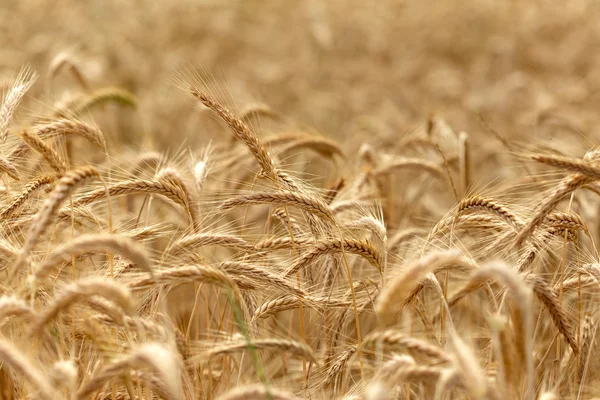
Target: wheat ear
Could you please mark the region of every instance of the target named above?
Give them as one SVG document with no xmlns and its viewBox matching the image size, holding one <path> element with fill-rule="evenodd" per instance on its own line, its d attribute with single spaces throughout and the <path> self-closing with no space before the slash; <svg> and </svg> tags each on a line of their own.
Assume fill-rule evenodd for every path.
<svg viewBox="0 0 600 400">
<path fill-rule="evenodd" d="M 31 251 L 51 224 L 54 217 L 61 204 L 65 201 L 77 186 L 87 179 L 94 177 L 99 177 L 99 172 L 93 167 L 87 166 L 75 169 L 70 171 L 61 178 L 56 185 L 50 196 L 44 203 L 41 209 L 35 216 L 32 222 L 25 242 L 21 250 L 17 261 L 10 275 L 11 278 L 22 266 L 26 261 Z"/>
<path fill-rule="evenodd" d="M 24 376 L 26 380 L 30 382 L 33 387 L 37 392 L 37 396 L 45 400 L 50 400 L 55 398 L 56 394 L 48 381 L 44 376 L 40 370 L 19 351 L 15 348 L 14 344 L 8 342 L 3 339 L 0 339 L 0 360 L 3 364 L 3 365 Z"/>
<path fill-rule="evenodd" d="M 149 367 L 155 371 L 159 376 L 164 388 L 167 400 L 178 400 L 182 398 L 181 375 L 181 364 L 174 352 L 163 344 L 155 343 L 146 343 L 127 355 L 122 359 L 118 361 L 114 361 L 92 377 L 91 380 L 82 386 L 77 393 L 75 399 L 80 400 L 89 399 L 92 394 L 103 386 L 108 381 L 123 375 L 131 369 L 137 369 Z"/>
<path fill-rule="evenodd" d="M 85 254 L 100 252 L 107 253 L 115 253 L 132 261 L 134 265 L 147 272 L 152 276 L 153 272 L 152 264 L 145 252 L 137 243 L 128 237 L 114 234 L 86 234 L 78 237 L 60 246 L 56 247 L 44 261 L 35 268 L 34 273 L 35 280 L 41 280 L 46 278 L 54 267 L 64 261 L 65 257 L 78 256 Z"/>
<path fill-rule="evenodd" d="M 382 258 L 379 252 L 372 243 L 366 240 L 346 239 L 335 239 L 331 240 L 324 240 L 316 242 L 313 248 L 306 252 L 293 264 L 285 271 L 284 276 L 290 276 L 294 274 L 305 267 L 319 256 L 327 254 L 337 253 L 342 251 L 361 256 L 377 269 L 381 276 L 382 273 Z"/>
<path fill-rule="evenodd" d="M 334 220 L 332 212 L 328 205 L 323 201 L 312 196 L 307 195 L 291 191 L 282 191 L 278 192 L 262 192 L 239 196 L 227 200 L 220 205 L 220 210 L 228 210 L 235 207 L 257 204 L 277 204 L 294 206 L 330 221 Z"/>
<path fill-rule="evenodd" d="M 52 169 L 61 175 L 68 169 L 66 164 L 61 158 L 58 153 L 37 136 L 32 133 L 25 131 L 21 133 L 22 140 L 31 148 L 40 154 L 46 161 Z"/>
<path fill-rule="evenodd" d="M 249 386 L 239 386 L 218 397 L 217 400 L 298 400 L 298 398 L 291 394 L 269 386 L 268 388 L 263 385 L 253 385 Z"/>
<path fill-rule="evenodd" d="M 8 127 L 11 121 L 15 111 L 25 94 L 33 85 L 38 78 L 38 74 L 33 69 L 28 66 L 24 66 L 20 71 L 14 83 L 8 92 L 0 109 L 0 142 L 4 143 L 8 135 Z"/>
</svg>

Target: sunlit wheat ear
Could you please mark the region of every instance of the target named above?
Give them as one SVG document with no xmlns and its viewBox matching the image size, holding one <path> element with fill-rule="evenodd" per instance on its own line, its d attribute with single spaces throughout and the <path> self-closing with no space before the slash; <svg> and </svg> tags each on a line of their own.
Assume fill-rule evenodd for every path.
<svg viewBox="0 0 600 400">
<path fill-rule="evenodd" d="M 300 304 L 299 296 L 291 295 L 287 295 L 264 303 L 253 312 L 252 319 L 253 322 L 270 316 L 283 311 L 299 308 Z M 332 308 L 347 308 L 352 306 L 352 302 L 342 299 L 321 297 L 305 296 L 306 301 L 302 305 L 310 307 L 319 311 L 323 311 Z"/>
<path fill-rule="evenodd" d="M 563 179 L 548 197 L 539 205 L 531 218 L 521 229 L 515 239 L 515 243 L 517 246 L 521 246 L 543 222 L 548 214 L 563 200 L 577 189 L 595 180 L 580 174 L 576 174 Z"/>
<path fill-rule="evenodd" d="M 36 125 L 29 129 L 30 133 L 44 140 L 60 136 L 79 135 L 98 146 L 105 151 L 106 149 L 106 144 L 104 136 L 98 128 L 86 123 L 82 121 L 67 119 L 59 119 L 59 120 L 43 124 Z M 8 155 L 8 160 L 13 163 L 18 162 L 25 159 L 29 151 L 29 146 L 24 143 L 19 143 Z"/>
<path fill-rule="evenodd" d="M 503 220 L 499 220 L 496 216 L 476 214 L 470 215 L 451 216 L 442 219 L 433 227 L 428 236 L 428 242 L 437 237 L 440 236 L 446 235 L 451 232 L 463 231 L 470 232 L 476 232 L 480 230 L 486 230 L 493 229 L 502 231 L 507 228 L 504 224 Z M 390 239 L 391 244 L 392 239 Z"/>
<path fill-rule="evenodd" d="M 133 290 L 147 289 L 162 284 L 173 284 L 198 281 L 214 284 L 231 291 L 234 299 L 238 302 L 238 306 L 242 309 L 246 321 L 250 320 L 249 312 L 246 306 L 244 298 L 236 282 L 226 273 L 215 268 L 199 265 L 176 267 L 169 269 L 155 272 L 153 277 L 144 277 L 136 279 L 127 283 L 128 287 Z"/>
<path fill-rule="evenodd" d="M 285 293 L 296 295 L 300 298 L 308 298 L 308 293 L 304 290 L 291 284 L 290 282 L 276 274 L 274 274 L 267 269 L 254 264 L 232 261 L 224 261 L 219 265 L 219 269 L 224 271 L 231 275 L 238 276 L 241 278 L 251 279 L 261 283 L 265 288 L 270 286 L 278 289 Z"/>
<path fill-rule="evenodd" d="M 306 148 L 314 151 L 325 158 L 335 161 L 335 155 L 343 159 L 347 159 L 342 149 L 339 147 L 337 143 L 332 140 L 323 137 L 310 135 L 306 135 L 304 138 L 295 140 L 278 149 L 278 156 L 281 157 L 285 154 L 291 152 L 297 152 L 303 148 Z"/>
<path fill-rule="evenodd" d="M 538 206 L 534 214 L 531 218 L 521 230 L 514 241 L 517 246 L 521 246 L 524 242 L 543 221 L 546 217 L 559 203 L 576 190 L 600 178 L 599 168 L 596 164 L 598 156 L 598 150 L 587 152 L 583 160 L 571 159 L 558 156 L 550 156 L 536 155 L 531 157 L 536 161 L 545 163 L 549 165 L 577 172 L 576 174 L 567 177 L 563 179 L 549 196 Z"/>
<path fill-rule="evenodd" d="M 18 350 L 13 343 L 8 342 L 0 338 L 0 360 L 3 364 L 3 368 L 7 368 L 17 374 L 22 375 L 31 384 L 30 388 L 36 396 L 44 400 L 50 400 L 55 398 L 56 394 L 54 390 L 47 379 L 39 369 L 23 354 Z"/>
<path fill-rule="evenodd" d="M 322 255 L 329 254 L 338 253 L 343 251 L 351 254 L 355 254 L 361 256 L 377 269 L 380 275 L 382 274 L 382 264 L 383 260 L 380 253 L 371 242 L 366 240 L 346 239 L 341 240 L 327 240 L 317 241 L 313 247 L 305 253 L 285 271 L 284 276 L 290 276 L 303 269 L 316 259 Z"/>
<path fill-rule="evenodd" d="M 135 312 L 134 301 L 128 289 L 123 285 L 111 280 L 96 278 L 81 279 L 67 286 L 59 292 L 51 302 L 40 312 L 39 316 L 34 322 L 31 332 L 32 335 L 39 335 L 42 331 L 45 325 L 54 318 L 62 311 L 66 309 L 75 303 L 92 296 L 99 296 L 113 302 L 121 307 L 126 312 L 131 314 Z"/>
<path fill-rule="evenodd" d="M 266 387 L 263 385 L 252 385 L 248 386 L 240 386 L 233 389 L 218 397 L 217 400 L 299 400 L 299 398 L 290 393 L 275 388 L 271 386 Z"/>
<path fill-rule="evenodd" d="M 264 338 L 266 339 L 256 339 L 252 341 L 252 346 L 257 350 L 264 350 L 275 351 L 300 357 L 318 364 L 318 361 L 314 354 L 312 349 L 308 345 L 291 340 Z M 232 343 L 224 343 L 210 349 L 206 352 L 198 355 L 187 360 L 187 365 L 193 365 L 209 361 L 209 359 L 215 356 L 231 354 L 248 350 L 248 343 L 245 340 L 241 341 L 235 341 Z"/>
<path fill-rule="evenodd" d="M 75 393 L 77 387 L 78 375 L 78 371 L 77 367 L 73 361 L 61 360 L 56 362 L 55 362 L 49 374 L 52 385 L 57 388 L 66 388 L 71 393 Z"/>
<path fill-rule="evenodd" d="M 0 174 L 6 174 L 14 180 L 19 181 L 20 179 L 19 173 L 15 166 L 8 160 L 3 157 L 0 157 Z"/>
<path fill-rule="evenodd" d="M 158 171 L 155 177 L 158 182 L 168 182 L 182 191 L 188 205 L 188 211 L 193 225 L 195 229 L 200 229 L 197 208 L 198 202 L 195 195 L 195 192 L 191 191 L 179 172 L 175 168 L 167 167 Z"/>
<path fill-rule="evenodd" d="M 19 254 L 19 256 L 11 275 L 12 276 L 24 265 L 31 251 L 47 230 L 51 224 L 56 213 L 61 205 L 77 187 L 87 179 L 94 177 L 99 177 L 99 172 L 93 167 L 87 166 L 75 169 L 70 171 L 61 178 L 57 183 L 49 198 L 44 203 L 42 207 L 33 220 L 25 242 Z"/>
<path fill-rule="evenodd" d="M 544 224 L 548 225 L 552 228 L 556 229 L 577 231 L 582 230 L 588 237 L 590 233 L 586 224 L 580 216 L 576 214 L 557 211 L 548 214 L 545 219 Z"/>
<path fill-rule="evenodd" d="M 344 228 L 351 229 L 360 229 L 367 230 L 373 233 L 385 247 L 387 240 L 387 230 L 385 226 L 382 222 L 375 218 L 371 216 L 365 216 L 353 221 L 343 224 Z"/>
<path fill-rule="evenodd" d="M 579 159 L 567 157 L 551 155 L 534 155 L 530 157 L 535 161 L 561 169 L 578 173 L 594 180 L 600 180 L 600 165 L 588 159 Z"/>
<path fill-rule="evenodd" d="M 0 213 L 0 220 L 6 220 L 14 216 L 29 199 L 34 192 L 40 188 L 46 185 L 53 183 L 57 179 L 52 176 L 42 176 L 32 181 L 25 186 L 18 195 L 14 196 L 11 200 L 6 203 L 8 204 Z"/>
<path fill-rule="evenodd" d="M 289 237 L 269 238 L 256 243 L 253 247 L 255 250 L 264 251 L 278 250 L 285 249 L 289 249 L 293 247 L 302 247 L 313 246 L 316 242 L 314 239 L 302 237 L 294 237 L 293 238 Z"/>
<path fill-rule="evenodd" d="M 242 108 L 239 113 L 239 119 L 245 123 L 255 118 L 266 117 L 272 118 L 276 118 L 281 117 L 273 109 L 266 104 L 262 103 L 249 103 Z"/>
<path fill-rule="evenodd" d="M 579 355 L 578 343 L 574 333 L 573 335 L 574 329 L 560 303 L 558 296 L 554 291 L 541 277 L 534 275 L 529 275 L 526 280 L 532 287 L 533 292 L 540 301 L 545 305 L 549 312 L 554 323 L 558 330 L 564 337 L 570 346 L 575 355 Z"/>
<path fill-rule="evenodd" d="M 196 190 L 199 195 L 202 192 L 205 182 L 210 171 L 210 157 L 213 151 L 211 146 L 208 146 L 204 153 L 202 157 L 199 161 L 195 163 L 193 170 L 194 181 Z"/>
<path fill-rule="evenodd" d="M 473 350 L 466 345 L 456 332 L 451 330 L 449 336 L 451 345 L 454 351 L 454 363 L 463 378 L 462 380 L 465 386 L 467 391 L 472 398 L 485 398 L 489 390 L 486 378 L 477 358 L 473 352 Z"/>
<path fill-rule="evenodd" d="M 590 362 L 593 362 L 595 341 L 596 341 L 597 327 L 595 322 L 590 315 L 586 315 L 583 323 L 581 339 L 581 343 L 578 366 L 578 377 L 581 385 L 584 383 L 584 379 L 589 370 Z"/>
<path fill-rule="evenodd" d="M 20 71 L 13 85 L 6 95 L 0 109 L 0 143 L 4 143 L 8 135 L 8 131 L 9 125 L 13 117 L 14 113 L 25 94 L 33 85 L 38 78 L 38 74 L 33 69 L 28 66 L 24 66 Z"/>
<path fill-rule="evenodd" d="M 52 58 L 49 68 L 49 80 L 53 81 L 56 77 L 63 69 L 67 68 L 73 77 L 80 86 L 87 91 L 90 87 L 85 76 L 81 70 L 79 61 L 70 51 L 62 51 Z"/>
<path fill-rule="evenodd" d="M 128 237 L 112 234 L 86 234 L 78 237 L 66 243 L 55 248 L 46 259 L 45 259 L 34 269 L 34 279 L 39 280 L 46 279 L 54 267 L 72 256 L 79 256 L 84 254 L 97 253 L 115 253 L 133 262 L 135 266 L 147 272 L 152 276 L 153 272 L 152 263 L 143 248 Z"/>
<path fill-rule="evenodd" d="M 483 210 L 494 214 L 513 227 L 518 229 L 523 224 L 520 218 L 511 211 L 505 206 L 493 199 L 480 196 L 473 196 L 461 201 L 458 206 L 454 217 L 457 218 L 462 214 L 474 210 Z"/>
<path fill-rule="evenodd" d="M 376 176 L 389 173 L 396 170 L 409 169 L 407 168 L 421 169 L 440 179 L 444 179 L 445 175 L 443 169 L 436 163 L 423 159 L 417 158 L 397 157 L 382 165 L 372 172 Z"/>
<path fill-rule="evenodd" d="M 190 252 L 198 251 L 200 247 L 217 245 L 218 246 L 231 247 L 244 250 L 249 250 L 254 248 L 252 244 L 236 236 L 223 234 L 205 233 L 194 233 L 194 234 L 183 236 L 171 245 L 166 251 L 167 254 L 174 256 L 182 256 Z"/>
<path fill-rule="evenodd" d="M 300 193 L 289 191 L 281 191 L 279 192 L 261 192 L 235 197 L 227 200 L 222 203 L 220 207 L 221 210 L 228 210 L 237 207 L 258 204 L 274 204 L 292 206 L 299 208 L 329 221 L 335 221 L 331 210 L 327 204 L 318 198 Z"/>
<path fill-rule="evenodd" d="M 281 224 L 284 227 L 289 231 L 290 227 L 295 238 L 301 236 L 303 231 L 297 219 L 287 213 L 284 208 L 276 208 L 271 215 L 272 217 L 277 219 Z"/>
<path fill-rule="evenodd" d="M 260 140 L 250 129 L 244 122 L 236 118 L 234 114 L 206 93 L 194 87 L 189 88 L 190 93 L 204 105 L 218 114 L 221 119 L 227 124 L 235 138 L 241 141 L 250 151 L 255 157 L 265 176 L 274 181 L 278 181 L 279 177 L 273 160 L 269 152 Z"/>
<path fill-rule="evenodd" d="M 137 107 L 137 100 L 135 95 L 123 89 L 114 87 L 108 87 L 106 88 L 99 89 L 87 95 L 76 98 L 76 99 L 55 112 L 56 117 L 60 117 L 79 116 L 99 106 L 109 103 L 117 104 L 122 106 L 134 108 Z"/>
<path fill-rule="evenodd" d="M 112 197 L 130 194 L 141 193 L 147 193 L 160 195 L 168 199 L 182 207 L 186 213 L 191 223 L 193 222 L 192 216 L 190 212 L 190 205 L 189 200 L 181 188 L 164 179 L 157 180 L 140 180 L 122 181 L 108 187 L 108 194 Z M 73 208 L 80 207 L 94 203 L 102 199 L 106 196 L 107 192 L 104 188 L 100 188 L 89 193 L 79 198 L 73 202 Z M 70 211 L 69 209 L 61 210 L 61 215 L 63 212 L 67 215 Z"/>
<path fill-rule="evenodd" d="M 452 357 L 441 348 L 431 344 L 421 339 L 409 336 L 399 330 L 390 329 L 382 331 L 375 331 L 364 337 L 362 345 L 366 347 L 378 347 L 382 345 L 390 349 L 407 349 L 414 357 L 419 356 L 424 356 L 438 363 L 451 363 Z"/>
<path fill-rule="evenodd" d="M 457 266 L 466 266 L 466 269 L 476 269 L 477 265 L 474 261 L 464 256 L 458 250 L 450 250 L 431 253 L 411 264 L 407 265 L 401 275 L 393 279 L 384 287 L 379 296 L 375 306 L 376 311 L 384 325 L 391 325 L 394 321 L 394 315 L 401 309 L 408 299 L 414 297 L 413 293 L 415 288 L 419 286 L 421 281 L 427 274 L 444 267 Z"/>
<path fill-rule="evenodd" d="M 90 381 L 81 386 L 76 395 L 76 399 L 81 400 L 89 399 L 92 394 L 97 390 L 102 388 L 106 383 L 127 373 L 132 369 L 151 368 L 160 380 L 166 390 L 167 400 L 177 400 L 182 398 L 183 394 L 183 389 L 181 385 L 181 362 L 174 350 L 161 343 L 146 343 L 128 354 L 122 359 L 111 363 L 91 377 Z"/>
<path fill-rule="evenodd" d="M 35 312 L 24 300 L 14 297 L 10 296 L 2 296 L 0 299 L 0 327 L 6 322 L 6 318 L 11 317 L 25 317 L 30 319 L 35 316 Z"/>
<path fill-rule="evenodd" d="M 532 291 L 527 285 L 518 273 L 511 269 L 503 263 L 495 262 L 486 265 L 472 275 L 468 285 L 477 286 L 482 282 L 491 279 L 495 279 L 510 290 L 515 299 L 515 312 L 514 316 L 515 324 L 515 333 L 517 344 L 517 348 L 522 361 L 525 365 L 527 373 L 527 393 L 533 394 L 533 368 L 534 368 L 532 355 L 533 337 L 533 319 L 531 308 Z"/>
<path fill-rule="evenodd" d="M 374 380 L 383 380 L 387 378 L 391 378 L 401 369 L 407 367 L 415 366 L 416 364 L 415 360 L 411 357 L 404 354 L 400 355 L 394 354 L 390 360 L 384 363 L 377 369 L 376 374 Z"/>
<path fill-rule="evenodd" d="M 64 174 L 68 168 L 65 162 L 61 158 L 56 151 L 37 136 L 32 133 L 25 131 L 21 132 L 21 137 L 26 144 L 32 149 L 41 155 L 51 168 L 60 175 Z"/>
</svg>

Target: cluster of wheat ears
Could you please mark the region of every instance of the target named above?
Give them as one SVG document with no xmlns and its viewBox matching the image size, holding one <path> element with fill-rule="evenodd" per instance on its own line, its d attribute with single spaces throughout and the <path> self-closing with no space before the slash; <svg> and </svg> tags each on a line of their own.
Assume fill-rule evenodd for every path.
<svg viewBox="0 0 600 400">
<path fill-rule="evenodd" d="M 221 122 L 233 138 L 203 149 L 190 149 L 182 161 L 157 152 L 116 155 L 100 129 L 87 118 L 91 110 L 113 107 L 136 107 L 136 97 L 115 87 L 93 90 L 55 108 L 54 113 L 19 124 L 12 117 L 38 76 L 25 67 L 6 91 L 0 112 L 0 170 L 3 184 L 0 196 L 0 396 L 5 399 L 152 399 L 291 399 L 295 398 L 386 399 L 546 399 L 591 396 L 598 387 L 596 340 L 600 275 L 597 252 L 585 221 L 575 210 L 586 209 L 590 197 L 600 193 L 600 152 L 592 149 L 581 158 L 531 152 L 522 165 L 560 177 L 531 207 L 517 206 L 511 197 L 472 192 L 471 141 L 466 133 L 455 134 L 442 120 L 431 118 L 403 140 L 404 154 L 383 153 L 365 143 L 353 158 L 333 140 L 303 131 L 257 135 L 254 120 L 271 117 L 274 111 L 258 104 L 235 114 L 205 81 L 180 79 L 178 83 L 201 108 L 188 111 L 209 113 Z M 328 180 L 329 172 L 322 169 L 323 188 L 283 167 L 290 153 L 350 166 L 341 178 Z M 436 201 L 436 194 L 453 196 L 455 206 L 425 228 L 399 223 L 410 210 Z M 407 202 L 400 207 L 392 196 L 401 176 Z M 498 132 L 486 127 L 508 151 L 516 151 Z M 550 179 L 530 172 L 532 182 Z M 409 153 L 417 146 L 420 156 Z"/>
</svg>

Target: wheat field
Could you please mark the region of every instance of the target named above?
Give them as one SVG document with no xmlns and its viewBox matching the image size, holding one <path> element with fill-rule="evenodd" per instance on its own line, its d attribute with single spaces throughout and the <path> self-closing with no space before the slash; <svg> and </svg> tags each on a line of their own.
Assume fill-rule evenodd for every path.
<svg viewBox="0 0 600 400">
<path fill-rule="evenodd" d="M 498 1 L 218 0 L 146 1 L 2 0 L 0 12 L 0 399 L 95 399 L 100 400 L 287 399 L 438 399 L 600 399 L 600 366 L 597 333 L 600 315 L 600 106 L 600 3 L 591 0 L 549 1 Z"/>
</svg>

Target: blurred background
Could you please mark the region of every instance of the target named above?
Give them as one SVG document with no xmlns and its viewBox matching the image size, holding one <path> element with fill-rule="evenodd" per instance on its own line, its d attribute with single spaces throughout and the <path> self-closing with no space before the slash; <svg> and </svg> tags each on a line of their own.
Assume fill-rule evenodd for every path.
<svg viewBox="0 0 600 400">
<path fill-rule="evenodd" d="M 510 139 L 577 137 L 577 141 L 598 139 L 600 71 L 600 2 L 577 0 L 567 2 L 470 0 L 418 1 L 309 0 L 296 2 L 285 0 L 221 0 L 141 1 L 101 0 L 76 1 L 4 0 L 0 1 L 0 82 L 5 90 L 16 70 L 29 63 L 43 76 L 28 95 L 27 112 L 38 114 L 77 91 L 116 85 L 136 94 L 140 106 L 135 117 L 120 120 L 130 142 L 151 140 L 154 147 L 169 146 L 174 135 L 184 137 L 190 145 L 219 137 L 224 132 L 216 128 L 212 120 L 205 123 L 194 111 L 195 103 L 173 83 L 182 69 L 198 68 L 214 75 L 235 101 L 234 110 L 253 102 L 263 103 L 285 118 L 287 126 L 302 127 L 336 138 L 355 139 L 346 144 L 352 151 L 365 136 L 389 147 L 432 117 L 445 121 L 453 130 L 469 132 L 474 141 L 487 140 L 477 116 L 480 112 L 494 128 Z M 87 89 L 66 68 L 54 74 L 51 66 L 66 58 L 80 70 Z M 261 121 L 260 126 L 269 129 L 269 121 Z"/>
</svg>

